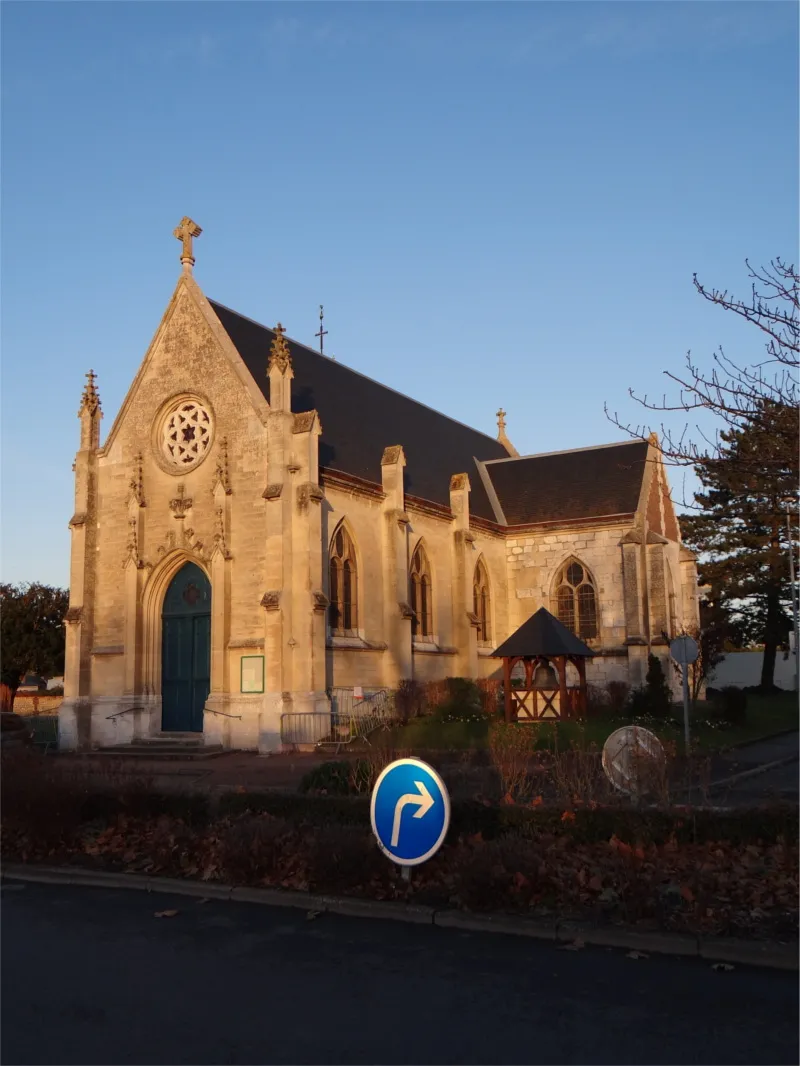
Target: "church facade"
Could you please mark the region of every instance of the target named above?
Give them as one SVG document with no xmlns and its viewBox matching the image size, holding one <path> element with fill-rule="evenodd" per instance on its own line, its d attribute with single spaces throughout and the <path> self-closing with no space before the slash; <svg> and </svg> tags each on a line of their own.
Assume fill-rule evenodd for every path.
<svg viewBox="0 0 800 1066">
<path fill-rule="evenodd" d="M 494 676 L 500 664 L 489 653 L 543 605 L 594 649 L 587 680 L 643 683 L 648 654 L 668 655 L 667 638 L 699 621 L 695 558 L 683 545 L 656 439 L 519 457 L 507 437 L 501 411 L 497 440 L 468 428 L 285 336 L 206 298 L 192 274 L 197 225 L 185 218 L 176 231 L 183 244 L 182 274 L 143 362 L 103 444 L 100 439 L 101 406 L 94 373 L 89 373 L 80 406 L 80 447 L 75 460 L 75 512 L 71 520 L 71 569 L 64 699 L 59 715 L 62 748 L 117 745 L 165 733 L 198 733 L 208 743 L 269 753 L 281 749 L 281 714 L 328 710 L 333 688 L 394 689 L 402 679 Z"/>
</svg>

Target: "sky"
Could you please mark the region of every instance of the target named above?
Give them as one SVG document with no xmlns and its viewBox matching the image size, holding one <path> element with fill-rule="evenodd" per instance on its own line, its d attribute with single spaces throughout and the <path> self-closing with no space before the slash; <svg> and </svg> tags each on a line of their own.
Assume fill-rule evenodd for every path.
<svg viewBox="0 0 800 1066">
<path fill-rule="evenodd" d="M 320 302 L 325 305 L 326 349 L 347 365 L 493 436 L 498 406 L 506 409 L 508 435 L 522 455 L 625 440 L 603 411 L 606 403 L 623 421 L 658 428 L 659 419 L 628 398 L 628 390 L 660 396 L 688 350 L 704 366 L 720 344 L 730 356 L 752 364 L 762 351 L 755 331 L 697 296 L 691 278 L 747 296 L 746 257 L 759 266 L 777 255 L 798 262 L 798 6 L 783 2 L 281 3 L 45 3 L 8 0 L 2 5 L 2 398 L 2 529 L 0 580 L 68 584 L 73 458 L 79 442 L 78 406 L 86 370 L 96 370 L 107 433 L 166 308 L 181 269 L 173 228 L 187 214 L 204 229 L 195 246 L 195 277 L 207 296 L 314 346 Z"/>
</svg>

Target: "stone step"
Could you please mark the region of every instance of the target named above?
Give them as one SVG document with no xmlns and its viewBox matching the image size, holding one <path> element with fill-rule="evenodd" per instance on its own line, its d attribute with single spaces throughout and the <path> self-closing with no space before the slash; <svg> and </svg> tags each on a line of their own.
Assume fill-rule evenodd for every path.
<svg viewBox="0 0 800 1066">
<path fill-rule="evenodd" d="M 157 744 L 136 742 L 128 745 L 117 745 L 95 750 L 85 753 L 94 757 L 101 757 L 106 756 L 117 758 L 161 760 L 167 761 L 172 760 L 195 761 L 213 758 L 224 754 L 228 751 L 220 745 L 171 744 L 167 743 Z"/>
<path fill-rule="evenodd" d="M 170 745 L 181 745 L 190 748 L 199 747 L 203 747 L 204 743 L 203 733 L 191 732 L 182 733 L 178 732 L 165 732 L 155 735 L 139 738 L 134 742 L 139 745 L 155 746 Z"/>
</svg>

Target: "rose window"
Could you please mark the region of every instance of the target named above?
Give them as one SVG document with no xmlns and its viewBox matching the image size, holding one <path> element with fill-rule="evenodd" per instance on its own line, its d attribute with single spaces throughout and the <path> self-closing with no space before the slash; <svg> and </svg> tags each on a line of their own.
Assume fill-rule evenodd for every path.
<svg viewBox="0 0 800 1066">
<path fill-rule="evenodd" d="M 182 469 L 190 468 L 200 462 L 204 457 L 211 443 L 213 427 L 211 415 L 203 405 L 195 400 L 184 400 L 166 418 L 163 424 L 161 444 L 163 454 L 170 464 Z"/>
</svg>

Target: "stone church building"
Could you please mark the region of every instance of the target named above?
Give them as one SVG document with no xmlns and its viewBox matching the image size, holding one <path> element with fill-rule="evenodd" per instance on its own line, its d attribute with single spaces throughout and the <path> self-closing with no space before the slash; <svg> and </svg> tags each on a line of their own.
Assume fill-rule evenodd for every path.
<svg viewBox="0 0 800 1066">
<path fill-rule="evenodd" d="M 60 713 L 61 746 L 106 746 L 171 732 L 201 733 L 205 743 L 268 752 L 279 750 L 281 713 L 327 710 L 332 688 L 394 688 L 401 680 L 496 676 L 501 665 L 489 653 L 543 605 L 595 650 L 587 680 L 642 682 L 649 651 L 667 657 L 666 638 L 699 620 L 695 558 L 684 548 L 656 438 L 520 457 L 507 438 L 502 411 L 497 440 L 457 422 L 284 335 L 206 298 L 193 276 L 193 246 L 200 228 L 186 218 L 174 233 L 182 242 L 182 273 L 148 351 L 104 442 L 100 435 L 101 405 L 94 374 L 90 372 L 80 406 L 80 448 L 76 455 L 64 701 Z"/>
</svg>

